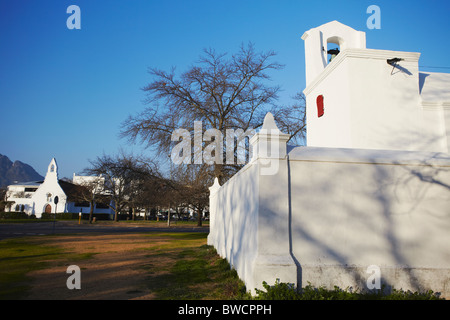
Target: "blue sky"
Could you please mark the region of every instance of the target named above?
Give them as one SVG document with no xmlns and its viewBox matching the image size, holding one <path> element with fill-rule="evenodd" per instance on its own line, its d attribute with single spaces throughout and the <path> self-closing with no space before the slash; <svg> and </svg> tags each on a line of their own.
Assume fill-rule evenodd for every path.
<svg viewBox="0 0 450 320">
<path fill-rule="evenodd" d="M 145 106 L 142 102 L 145 96 L 141 88 L 152 80 L 147 71 L 148 66 L 168 70 L 174 65 L 181 73 L 197 60 L 203 49 L 211 47 L 220 52 L 235 53 L 242 43 L 254 42 L 257 51 L 273 50 L 277 52 L 276 61 L 286 66 L 272 75 L 274 84 L 283 86 L 279 101 L 287 103 L 294 94 L 305 89 L 304 48 L 301 35 L 307 30 L 333 20 L 337 20 L 357 30 L 366 31 L 367 48 L 421 52 L 420 66 L 449 67 L 450 2 L 446 0 L 412 1 L 345 0 L 337 1 L 263 0 L 191 1 L 113 0 L 109 1 L 89 0 L 0 0 L 0 153 L 33 166 L 43 176 L 52 157 L 57 159 L 61 177 L 72 177 L 73 172 L 80 172 L 89 165 L 88 160 L 104 154 L 116 154 L 120 147 L 127 151 L 148 154 L 141 145 L 129 145 L 127 141 L 118 137 L 121 123 L 131 114 L 141 111 Z M 73 4 L 81 8 L 81 30 L 69 30 L 66 25 L 67 7 Z M 381 8 L 381 29 L 369 30 L 365 24 L 370 15 L 366 13 L 367 7 L 373 4 Z M 450 69 L 423 68 L 427 71 L 450 72 Z"/>
</svg>

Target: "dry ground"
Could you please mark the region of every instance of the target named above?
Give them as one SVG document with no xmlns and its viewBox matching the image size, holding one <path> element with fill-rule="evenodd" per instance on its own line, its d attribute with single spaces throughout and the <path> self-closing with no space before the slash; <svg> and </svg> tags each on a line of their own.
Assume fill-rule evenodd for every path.
<svg viewBox="0 0 450 320">
<path fill-rule="evenodd" d="M 50 300 L 56 299 L 69 300 L 74 299 L 78 300 L 117 299 L 123 300 L 134 299 L 154 299 L 155 297 L 145 283 L 149 275 L 148 270 L 150 265 L 159 265 L 159 273 L 165 273 L 160 269 L 165 265 L 170 266 L 173 260 L 169 255 L 154 255 L 154 249 L 165 244 L 164 239 L 156 237 L 147 237 L 141 234 L 111 235 L 93 235 L 82 235 L 58 236 L 52 237 L 52 245 L 60 246 L 66 251 L 71 252 L 70 258 L 66 259 L 51 261 L 46 269 L 34 271 L 28 274 L 34 279 L 31 292 L 27 299 L 37 300 L 41 299 Z M 81 270 L 81 289 L 69 290 L 66 285 L 66 281 L 71 274 L 66 273 L 68 265 L 78 265 Z M 80 255 L 80 259 L 73 259 L 74 255 Z M 92 255 L 86 259 L 86 255 Z M 151 274 L 156 277 L 159 274 Z"/>
</svg>

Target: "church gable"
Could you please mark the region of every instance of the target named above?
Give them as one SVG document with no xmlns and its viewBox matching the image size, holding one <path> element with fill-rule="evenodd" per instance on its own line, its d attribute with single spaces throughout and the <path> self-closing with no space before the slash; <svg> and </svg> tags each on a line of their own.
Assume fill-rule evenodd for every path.
<svg viewBox="0 0 450 320">
<path fill-rule="evenodd" d="M 44 212 L 51 213 L 55 213 L 55 210 L 57 210 L 57 205 L 60 208 L 64 208 L 66 201 L 67 197 L 64 191 L 61 187 L 58 180 L 58 167 L 55 159 L 53 158 L 50 163 L 43 183 L 41 184 L 33 195 L 32 200 L 34 203 L 34 210 L 37 215 Z M 55 197 L 58 197 L 58 204 L 55 204 Z M 63 210 L 58 209 L 59 212 Z"/>
</svg>

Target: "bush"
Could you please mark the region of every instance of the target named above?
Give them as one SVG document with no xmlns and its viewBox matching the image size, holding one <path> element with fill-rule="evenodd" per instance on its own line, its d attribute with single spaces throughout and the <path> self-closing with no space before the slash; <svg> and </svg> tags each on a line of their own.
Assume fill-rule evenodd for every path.
<svg viewBox="0 0 450 320">
<path fill-rule="evenodd" d="M 297 291 L 294 284 L 288 283 L 280 283 L 278 278 L 273 286 L 269 286 L 264 280 L 263 285 L 264 289 L 265 287 L 265 292 L 259 289 L 255 289 L 257 296 L 254 298 L 257 300 L 300 300 L 301 296 Z"/>
<path fill-rule="evenodd" d="M 30 217 L 24 212 L 0 212 L 0 219 L 27 219 Z"/>
<path fill-rule="evenodd" d="M 56 213 L 56 219 L 68 220 L 69 219 L 78 219 L 78 213 Z M 43 212 L 41 216 L 41 219 L 55 219 L 55 214 L 53 213 L 47 213 Z"/>
<path fill-rule="evenodd" d="M 413 292 L 394 289 L 389 293 L 385 294 L 384 286 L 379 290 L 364 293 L 358 292 L 354 292 L 350 287 L 344 290 L 336 286 L 331 290 L 321 287 L 317 288 L 313 287 L 310 283 L 305 287 L 299 290 L 298 291 L 294 284 L 280 283 L 278 278 L 273 286 L 268 285 L 266 282 L 263 282 L 263 286 L 266 291 L 255 289 L 257 296 L 253 298 L 256 300 L 444 300 L 439 293 L 435 293 L 431 290 L 424 292 Z"/>
</svg>

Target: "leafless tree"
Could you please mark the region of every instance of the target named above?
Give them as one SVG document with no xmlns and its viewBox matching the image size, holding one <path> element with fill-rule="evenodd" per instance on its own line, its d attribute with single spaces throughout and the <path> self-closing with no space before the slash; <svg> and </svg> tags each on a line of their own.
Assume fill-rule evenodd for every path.
<svg viewBox="0 0 450 320">
<path fill-rule="evenodd" d="M 291 136 L 288 142 L 290 142 L 295 145 L 305 145 L 306 143 L 306 99 L 303 93 L 297 93 L 293 98 L 294 102 L 289 106 L 281 107 L 275 109 L 273 114 L 279 128 L 283 133 L 287 133 Z"/>
<path fill-rule="evenodd" d="M 93 215 L 94 209 L 96 202 L 104 202 L 106 201 L 109 206 L 109 199 L 108 195 L 103 194 L 104 186 L 105 179 L 100 175 L 96 175 L 87 177 L 83 180 L 78 183 L 74 191 L 74 197 L 77 202 L 85 202 L 89 203 L 90 207 L 89 218 L 89 223 L 92 223 L 93 219 Z"/>
<path fill-rule="evenodd" d="M 11 203 L 11 201 L 7 201 L 6 198 L 7 191 L 6 188 L 0 188 L 0 212 L 6 211 L 5 210 L 5 208 L 10 207 Z"/>
<path fill-rule="evenodd" d="M 280 125 L 296 138 L 301 137 L 304 131 L 304 106 L 298 98 L 294 107 L 283 107 L 276 104 L 280 87 L 268 85 L 270 78 L 270 72 L 281 69 L 283 65 L 272 61 L 275 56 L 275 52 L 257 52 L 252 44 L 246 46 L 242 45 L 237 53 L 230 56 L 216 52 L 211 49 L 205 51 L 197 63 L 179 76 L 175 75 L 175 68 L 168 72 L 155 68 L 148 69 L 154 80 L 143 88 L 148 106 L 140 114 L 129 116 L 122 125 L 121 136 L 129 139 L 133 142 L 139 142 L 147 147 L 152 148 L 164 158 L 171 150 L 176 143 L 170 139 L 174 130 L 182 128 L 194 133 L 194 121 L 201 121 L 203 132 L 210 128 L 217 129 L 225 135 L 226 129 L 243 130 L 256 129 L 260 127 L 267 112 L 271 111 Z M 224 161 L 208 167 L 208 175 L 217 176 L 222 184 L 243 165 L 235 161 L 231 164 Z M 201 166 L 193 171 L 205 171 Z"/>
<path fill-rule="evenodd" d="M 126 155 L 122 150 L 119 154 L 114 156 L 104 155 L 90 162 L 91 166 L 84 171 L 88 174 L 97 176 L 101 175 L 104 179 L 104 195 L 109 196 L 112 201 L 108 205 L 115 211 L 115 221 L 117 221 L 119 213 L 126 208 L 132 208 L 139 197 L 138 195 L 145 180 L 150 176 L 155 174 L 154 168 L 151 167 L 152 161 L 139 156 Z"/>
<path fill-rule="evenodd" d="M 197 226 L 202 226 L 202 221 L 203 211 L 209 206 L 209 191 L 208 186 L 212 185 L 213 179 L 210 173 L 209 166 L 205 164 L 198 165 L 178 166 L 173 169 L 172 174 L 172 178 L 175 183 L 173 187 L 176 193 L 176 199 L 185 205 L 193 208 L 197 214 Z"/>
</svg>

